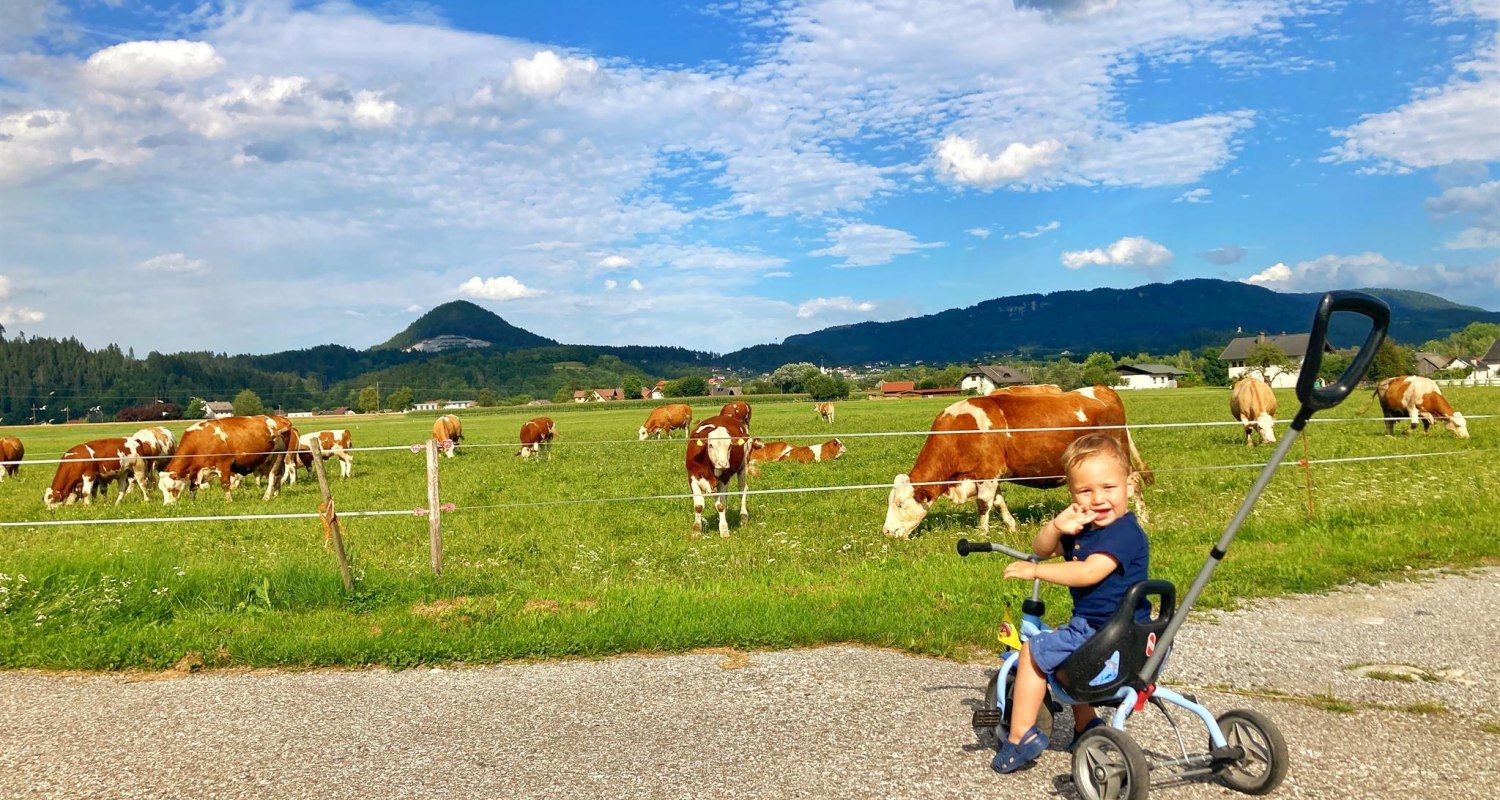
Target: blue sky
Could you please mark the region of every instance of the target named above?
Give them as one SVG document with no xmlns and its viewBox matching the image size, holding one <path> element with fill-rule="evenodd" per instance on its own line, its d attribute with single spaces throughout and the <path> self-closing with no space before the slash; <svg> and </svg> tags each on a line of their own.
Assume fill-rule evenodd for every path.
<svg viewBox="0 0 1500 800">
<path fill-rule="evenodd" d="M 328 2 L 155 3 L 126 0 L 8 0 L 0 6 L 0 321 L 11 335 L 75 336 L 91 347 L 262 353 L 332 343 L 367 348 L 440 303 L 467 298 L 534 332 L 570 343 L 678 345 L 723 352 L 837 324 L 908 317 L 1007 295 L 1214 277 L 1294 292 L 1372 286 L 1420 290 L 1500 311 L 1500 0 L 1325 2 L 1318 0 L 1043 0 L 971 2 Z"/>
</svg>

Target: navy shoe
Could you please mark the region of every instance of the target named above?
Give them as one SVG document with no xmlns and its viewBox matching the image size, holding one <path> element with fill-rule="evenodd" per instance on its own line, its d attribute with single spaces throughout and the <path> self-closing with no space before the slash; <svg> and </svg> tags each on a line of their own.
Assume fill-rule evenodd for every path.
<svg viewBox="0 0 1500 800">
<path fill-rule="evenodd" d="M 992 769 L 1001 774 L 1008 774 L 1024 768 L 1040 756 L 1050 743 L 1050 738 L 1035 726 L 1031 726 L 1018 743 L 1005 740 L 992 761 Z"/>
<path fill-rule="evenodd" d="M 1068 747 L 1068 752 L 1073 752 L 1082 736 L 1089 731 L 1104 724 L 1103 720 L 1098 718 L 1094 718 L 1087 723 L 1081 731 L 1075 731 L 1074 736 Z"/>
</svg>

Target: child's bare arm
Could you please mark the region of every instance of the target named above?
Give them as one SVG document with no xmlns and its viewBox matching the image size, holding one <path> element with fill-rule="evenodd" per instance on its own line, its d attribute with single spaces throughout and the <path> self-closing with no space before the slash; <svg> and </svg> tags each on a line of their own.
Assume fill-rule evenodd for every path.
<svg viewBox="0 0 1500 800">
<path fill-rule="evenodd" d="M 1084 587 L 1098 584 L 1117 568 L 1118 563 L 1113 557 L 1103 553 L 1096 553 L 1084 561 L 1035 563 L 1018 561 L 1006 566 L 1004 577 L 1025 580 L 1039 579 L 1051 583 L 1071 587 Z"/>
</svg>

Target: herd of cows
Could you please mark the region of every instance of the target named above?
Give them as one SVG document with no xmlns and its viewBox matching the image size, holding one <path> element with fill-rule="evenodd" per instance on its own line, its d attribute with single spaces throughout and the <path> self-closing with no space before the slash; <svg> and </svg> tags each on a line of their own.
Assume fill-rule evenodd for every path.
<svg viewBox="0 0 1500 800">
<path fill-rule="evenodd" d="M 1013 531 L 1018 527 L 999 491 L 1002 481 L 1044 489 L 1063 485 L 1061 454 L 1076 437 L 1098 429 L 1116 438 L 1130 455 L 1137 484 L 1151 484 L 1152 474 L 1134 445 L 1119 394 L 1103 384 L 1067 392 L 1052 384 L 1003 388 L 953 403 L 938 414 L 911 470 L 896 476 L 890 492 L 883 530 L 888 536 L 911 537 L 938 496 L 959 504 L 975 499 L 980 530 L 987 530 L 991 511 L 998 506 L 1004 524 Z M 97 439 L 74 446 L 64 454 L 42 499 L 48 509 L 105 496 L 110 485 L 117 483 L 116 505 L 136 489 L 149 502 L 153 483 L 168 506 L 218 478 L 227 500 L 245 476 L 264 479 L 264 500 L 276 496 L 282 484 L 295 482 L 298 468 L 312 469 L 315 442 L 324 459 L 338 458 L 341 478 L 352 476 L 351 434 L 345 429 L 299 434 L 286 416 L 255 415 L 201 421 L 190 426 L 179 441 L 164 427 L 145 428 L 128 437 Z M 725 503 L 732 480 L 738 484 L 741 526 L 748 520 L 748 480 L 758 475 L 757 463 L 780 461 L 808 463 L 838 459 L 847 449 L 837 438 L 812 446 L 795 446 L 783 441 L 765 442 L 750 433 L 752 406 L 735 400 L 695 426 L 690 405 L 674 404 L 655 407 L 638 431 L 640 440 L 685 431 L 685 467 L 693 499 L 693 534 L 701 534 L 706 497 L 714 494 L 720 536 L 730 535 Z M 1469 436 L 1464 416 L 1452 408 L 1433 381 L 1416 375 L 1383 379 L 1374 388 L 1390 435 L 1399 419 L 1408 419 L 1411 430 L 1440 423 L 1461 439 Z M 1276 396 L 1262 380 L 1251 375 L 1234 382 L 1230 399 L 1230 415 L 1244 426 L 1247 444 L 1275 441 Z M 549 458 L 557 426 L 548 416 L 529 419 L 520 428 L 520 459 Z M 431 434 L 451 459 L 463 437 L 461 420 L 451 414 L 436 419 Z M 17 436 L 0 436 L 0 482 L 16 474 L 26 452 Z M 833 403 L 814 403 L 814 411 L 825 423 L 834 424 Z M 1141 491 L 1134 495 L 1138 516 L 1146 517 Z"/>
</svg>

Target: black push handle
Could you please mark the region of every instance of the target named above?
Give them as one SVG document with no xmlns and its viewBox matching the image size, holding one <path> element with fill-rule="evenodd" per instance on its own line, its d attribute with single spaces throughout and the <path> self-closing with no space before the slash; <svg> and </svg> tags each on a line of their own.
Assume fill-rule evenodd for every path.
<svg viewBox="0 0 1500 800">
<path fill-rule="evenodd" d="M 1035 554 L 1023 552 L 998 543 L 990 542 L 971 542 L 965 539 L 959 539 L 956 546 L 958 555 L 965 557 L 972 553 L 987 552 L 999 552 L 1019 560 L 1038 561 L 1039 559 Z"/>
<path fill-rule="evenodd" d="M 1319 303 L 1314 318 L 1306 356 L 1302 365 L 1296 389 L 1297 396 L 1303 407 L 1298 416 L 1309 416 L 1314 412 L 1331 408 L 1343 401 L 1364 376 L 1383 342 L 1390 322 L 1390 308 L 1383 300 L 1362 292 L 1340 290 L 1325 293 Z M 1330 317 L 1337 311 L 1349 311 L 1368 317 L 1372 323 L 1370 332 L 1354 359 L 1337 380 L 1320 388 L 1314 386 L 1320 370 Z"/>
</svg>

